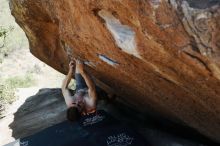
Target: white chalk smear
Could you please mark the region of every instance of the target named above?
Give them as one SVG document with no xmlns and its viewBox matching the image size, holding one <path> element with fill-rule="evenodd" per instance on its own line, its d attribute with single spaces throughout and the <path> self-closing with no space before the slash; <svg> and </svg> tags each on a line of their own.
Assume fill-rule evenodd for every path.
<svg viewBox="0 0 220 146">
<path fill-rule="evenodd" d="M 127 53 L 135 56 L 139 58 L 141 58 L 139 54 L 136 49 L 135 33 L 130 27 L 126 25 L 122 25 L 120 21 L 113 16 L 112 13 L 109 12 L 105 10 L 102 10 L 98 12 L 98 15 L 105 20 L 106 24 L 106 25 L 108 29 L 111 33 L 116 42 L 117 46 L 123 50 L 123 51 Z"/>
<path fill-rule="evenodd" d="M 115 61 L 109 58 L 104 55 L 98 54 L 98 56 L 100 59 L 108 64 L 114 66 L 119 64 Z"/>
</svg>

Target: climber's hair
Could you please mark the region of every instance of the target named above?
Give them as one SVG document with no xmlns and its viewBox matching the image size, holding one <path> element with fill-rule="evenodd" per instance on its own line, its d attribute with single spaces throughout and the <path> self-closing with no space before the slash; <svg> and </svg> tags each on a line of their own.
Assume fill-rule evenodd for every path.
<svg viewBox="0 0 220 146">
<path fill-rule="evenodd" d="M 76 107 L 70 107 L 67 109 L 67 113 L 66 116 L 69 121 L 74 122 L 78 120 L 81 116 L 80 113 Z"/>
</svg>

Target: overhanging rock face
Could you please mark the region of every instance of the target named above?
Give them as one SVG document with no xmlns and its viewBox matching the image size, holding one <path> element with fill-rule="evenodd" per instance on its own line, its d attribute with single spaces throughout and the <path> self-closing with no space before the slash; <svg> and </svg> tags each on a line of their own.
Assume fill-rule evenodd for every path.
<svg viewBox="0 0 220 146">
<path fill-rule="evenodd" d="M 178 122 L 180 121 L 196 129 L 201 133 L 211 138 L 216 141 L 220 142 L 220 34 L 220 10 L 219 1 L 213 0 L 201 0 L 197 1 L 189 0 L 86 0 L 61 0 L 57 1 L 51 0 L 12 0 L 10 4 L 12 13 L 15 17 L 17 22 L 24 30 L 29 40 L 31 52 L 37 57 L 57 70 L 63 73 L 67 73 L 68 69 L 68 59 L 72 57 L 79 57 L 87 62 L 89 67 L 88 72 L 94 76 L 97 80 L 101 81 L 112 88 L 122 99 L 139 110 L 144 112 L 148 110 L 156 112 Z"/>
</svg>

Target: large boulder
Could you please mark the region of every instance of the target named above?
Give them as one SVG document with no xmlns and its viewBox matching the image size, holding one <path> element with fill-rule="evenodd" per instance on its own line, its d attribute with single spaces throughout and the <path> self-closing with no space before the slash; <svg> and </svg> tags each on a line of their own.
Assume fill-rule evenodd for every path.
<svg viewBox="0 0 220 146">
<path fill-rule="evenodd" d="M 219 142 L 220 142 L 220 45 L 220 2 L 216 0 L 111 0 L 60 0 L 56 1 L 52 0 L 11 0 L 10 5 L 12 13 L 15 17 L 17 22 L 25 32 L 29 40 L 30 46 L 30 51 L 38 58 L 62 73 L 66 74 L 68 70 L 68 61 L 73 57 L 78 57 L 85 61 L 88 66 L 87 71 L 99 82 L 111 88 L 122 100 L 140 111 L 144 112 L 149 111 L 153 113 L 157 113 L 174 121 L 186 124 L 196 129 L 201 133 Z"/>
</svg>

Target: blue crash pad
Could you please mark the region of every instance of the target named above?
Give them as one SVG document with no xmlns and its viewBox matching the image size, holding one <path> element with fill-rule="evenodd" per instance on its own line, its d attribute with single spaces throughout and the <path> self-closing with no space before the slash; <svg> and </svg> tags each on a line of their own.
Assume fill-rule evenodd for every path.
<svg viewBox="0 0 220 146">
<path fill-rule="evenodd" d="M 82 117 L 79 121 L 74 123 L 66 121 L 45 129 L 42 131 L 30 136 L 20 139 L 20 144 L 24 145 L 33 146 L 89 146 L 142 146 L 146 146 L 147 144 L 143 137 L 136 132 L 130 127 L 123 124 L 104 111 L 100 110 L 93 114 L 86 116 Z"/>
</svg>

